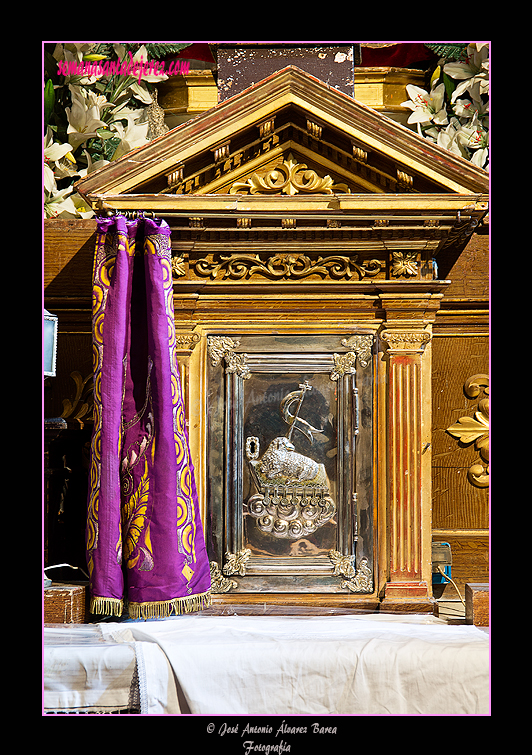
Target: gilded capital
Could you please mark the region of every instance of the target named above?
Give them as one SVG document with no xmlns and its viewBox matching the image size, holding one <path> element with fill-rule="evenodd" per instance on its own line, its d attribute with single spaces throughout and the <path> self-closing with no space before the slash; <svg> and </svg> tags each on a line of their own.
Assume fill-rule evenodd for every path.
<svg viewBox="0 0 532 755">
<path fill-rule="evenodd" d="M 428 331 L 400 330 L 390 329 L 384 331 L 381 335 L 381 339 L 386 343 L 388 352 L 396 354 L 422 354 L 426 346 L 431 339 L 431 335 Z"/>
</svg>

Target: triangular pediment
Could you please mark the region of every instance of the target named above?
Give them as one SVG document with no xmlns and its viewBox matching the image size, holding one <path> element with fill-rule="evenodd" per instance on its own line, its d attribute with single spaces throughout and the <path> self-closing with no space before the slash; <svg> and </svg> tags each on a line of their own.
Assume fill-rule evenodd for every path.
<svg viewBox="0 0 532 755">
<path fill-rule="evenodd" d="M 294 67 L 288 67 L 86 177 L 76 184 L 76 189 L 96 207 L 108 197 L 132 195 L 154 196 L 191 195 L 253 195 L 335 194 L 486 195 L 489 186 L 486 172 L 469 162 L 433 144 L 414 132 Z"/>
</svg>

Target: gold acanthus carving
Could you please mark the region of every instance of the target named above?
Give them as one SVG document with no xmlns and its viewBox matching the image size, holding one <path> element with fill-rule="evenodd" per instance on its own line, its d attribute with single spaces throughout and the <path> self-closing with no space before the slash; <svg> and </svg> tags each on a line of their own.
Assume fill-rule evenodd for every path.
<svg viewBox="0 0 532 755">
<path fill-rule="evenodd" d="M 201 339 L 199 334 L 195 333 L 176 333 L 176 344 L 178 348 L 182 348 L 192 350 Z"/>
<path fill-rule="evenodd" d="M 255 172 L 245 181 L 237 181 L 230 187 L 230 194 L 240 193 L 261 194 L 275 194 L 279 193 L 293 195 L 300 193 L 317 194 L 351 193 L 346 184 L 335 184 L 332 178 L 328 175 L 321 177 L 313 169 L 309 169 L 306 164 L 297 162 L 291 153 L 286 160 L 265 172 Z"/>
<path fill-rule="evenodd" d="M 477 488 L 489 487 L 489 376 L 484 374 L 476 374 L 468 379 L 464 385 L 464 392 L 468 398 L 477 398 L 482 392 L 485 397 L 480 400 L 473 417 L 464 416 L 446 430 L 451 435 L 459 440 L 462 444 L 466 446 L 474 443 L 482 462 L 474 464 L 468 469 L 468 481 Z"/>
<path fill-rule="evenodd" d="M 222 272 L 221 278 L 242 279 L 257 274 L 273 279 L 298 279 L 313 275 L 325 275 L 335 279 L 347 278 L 351 279 L 356 275 L 360 278 L 377 276 L 384 265 L 380 260 L 374 259 L 357 264 L 358 256 L 349 257 L 336 255 L 325 257 L 319 257 L 315 260 L 311 260 L 308 256 L 301 254 L 277 254 L 263 261 L 258 254 L 235 254 L 231 255 L 220 255 L 219 262 L 205 258 L 200 259 L 195 262 L 195 271 L 198 276 L 210 276 L 213 280 Z"/>
<path fill-rule="evenodd" d="M 213 366 L 218 366 L 223 358 L 227 355 L 233 352 L 233 350 L 239 346 L 240 342 L 226 336 L 209 336 L 207 341 L 209 354 L 211 358 L 211 362 Z"/>
<path fill-rule="evenodd" d="M 354 556 L 343 555 L 339 552 L 335 550 L 330 550 L 328 555 L 334 567 L 333 576 L 338 576 L 346 578 L 341 583 L 341 588 L 347 588 L 351 591 L 357 593 L 370 593 L 373 589 L 372 573 L 367 558 L 361 560 L 358 571 L 354 565 Z"/>
<path fill-rule="evenodd" d="M 172 270 L 173 277 L 183 277 L 186 273 L 186 265 L 185 260 L 183 256 L 177 256 L 172 258 L 171 262 Z"/>
<path fill-rule="evenodd" d="M 414 331 L 394 330 L 388 329 L 381 334 L 381 338 L 387 345 L 389 353 L 412 354 L 419 354 L 423 352 L 426 345 L 431 339 L 431 334 L 426 331 Z"/>
</svg>

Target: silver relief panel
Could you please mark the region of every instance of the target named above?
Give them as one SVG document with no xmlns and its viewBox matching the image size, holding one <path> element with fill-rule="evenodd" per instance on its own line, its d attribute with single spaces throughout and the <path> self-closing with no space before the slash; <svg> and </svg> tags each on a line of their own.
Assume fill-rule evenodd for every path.
<svg viewBox="0 0 532 755">
<path fill-rule="evenodd" d="M 339 336 L 271 336 L 253 335 L 209 337 L 208 536 L 214 587 L 225 592 L 371 592 L 373 588 L 372 392 L 373 388 L 371 346 L 374 336 L 362 333 L 356 341 Z"/>
</svg>

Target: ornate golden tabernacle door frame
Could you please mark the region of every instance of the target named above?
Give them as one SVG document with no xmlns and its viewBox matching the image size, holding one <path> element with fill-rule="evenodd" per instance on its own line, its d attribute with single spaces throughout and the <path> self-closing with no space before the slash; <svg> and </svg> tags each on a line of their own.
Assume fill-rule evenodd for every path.
<svg viewBox="0 0 532 755">
<path fill-rule="evenodd" d="M 211 559 L 214 602 L 362 608 L 366 610 L 432 611 L 431 572 L 431 330 L 448 281 L 438 279 L 438 255 L 456 259 L 488 210 L 486 172 L 296 68 L 288 67 L 81 180 L 76 187 L 97 212 L 151 212 L 170 224 L 176 328 L 191 447 L 205 532 Z"/>
<path fill-rule="evenodd" d="M 213 589 L 219 593 L 231 593 L 237 598 L 242 593 L 344 593 L 372 594 L 374 586 L 372 453 L 373 437 L 373 333 L 358 334 L 346 339 L 344 334 L 309 334 L 208 336 L 208 487 L 207 510 L 213 559 L 212 564 Z"/>
</svg>

